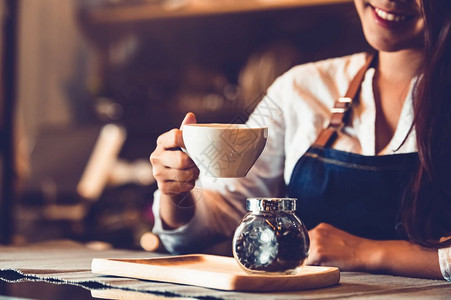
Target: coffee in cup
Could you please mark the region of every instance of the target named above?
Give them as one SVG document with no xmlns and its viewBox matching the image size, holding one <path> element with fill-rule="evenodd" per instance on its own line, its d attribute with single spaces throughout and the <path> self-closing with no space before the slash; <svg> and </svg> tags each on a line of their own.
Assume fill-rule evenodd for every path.
<svg viewBox="0 0 451 300">
<path fill-rule="evenodd" d="M 248 172 L 262 152 L 266 143 L 268 132 L 268 127 L 250 127 L 244 124 L 227 124 L 209 123 L 207 124 L 189 124 L 183 125 L 182 130 L 183 137 L 186 152 L 204 175 L 212 177 L 244 177 Z"/>
</svg>

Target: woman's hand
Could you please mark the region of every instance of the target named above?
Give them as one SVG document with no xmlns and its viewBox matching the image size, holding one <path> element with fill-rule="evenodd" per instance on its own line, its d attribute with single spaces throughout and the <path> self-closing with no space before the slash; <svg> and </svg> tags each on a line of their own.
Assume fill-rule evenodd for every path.
<svg viewBox="0 0 451 300">
<path fill-rule="evenodd" d="M 153 174 L 157 182 L 158 187 L 162 194 L 170 196 L 175 196 L 186 193 L 192 190 L 199 175 L 199 170 L 192 160 L 180 148 L 184 147 L 184 144 L 181 130 L 177 129 L 172 129 L 172 130 L 161 135 L 157 140 L 157 144 L 156 148 L 150 156 L 150 161 L 153 167 Z M 183 120 L 182 125 L 196 123 L 196 119 L 194 113 L 188 113 Z"/>
<path fill-rule="evenodd" d="M 199 174 L 199 170 L 189 156 L 180 149 L 185 146 L 183 140 L 182 131 L 178 129 L 174 129 L 159 136 L 156 148 L 150 156 L 150 161 L 153 167 L 153 174 L 157 182 L 158 187 L 161 192 L 160 205 L 160 216 L 164 229 L 175 229 L 187 223 L 193 217 L 195 210 L 193 197 L 190 192 L 194 187 Z M 188 113 L 183 120 L 182 125 L 196 123 L 196 119 L 194 113 Z"/>
<path fill-rule="evenodd" d="M 372 258 L 376 253 L 374 252 L 375 248 L 374 241 L 362 238 L 352 235 L 329 224 L 322 223 L 309 231 L 310 243 L 310 253 L 306 264 L 313 265 L 335 266 L 344 271 L 369 271 Z"/>
<path fill-rule="evenodd" d="M 359 271 L 381 273 L 424 278 L 441 279 L 443 278 L 439 268 L 437 249 L 431 249 L 425 248 L 405 240 L 393 240 L 381 241 L 362 238 L 352 235 L 329 224 L 321 223 L 313 229 L 309 231 L 310 243 L 310 253 L 306 264 L 313 265 L 335 266 L 339 268 L 343 271 Z"/>
</svg>

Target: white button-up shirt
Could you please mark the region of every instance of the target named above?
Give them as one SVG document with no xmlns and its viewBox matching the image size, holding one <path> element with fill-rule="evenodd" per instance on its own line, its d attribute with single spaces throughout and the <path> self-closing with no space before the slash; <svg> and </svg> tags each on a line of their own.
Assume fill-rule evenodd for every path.
<svg viewBox="0 0 451 300">
<path fill-rule="evenodd" d="M 248 126 L 267 126 L 269 130 L 267 143 L 263 152 L 253 167 L 245 178 L 231 179 L 208 178 L 201 175 L 193 192 L 196 199 L 195 215 L 190 222 L 174 230 L 164 230 L 159 215 L 160 192 L 156 191 L 154 199 L 153 211 L 155 215 L 154 233 L 158 234 L 167 251 L 178 253 L 198 250 L 218 236 L 231 236 L 239 222 L 246 212 L 244 208 L 246 197 L 272 197 L 283 196 L 281 187 L 288 184 L 293 170 L 297 162 L 315 140 L 319 133 L 328 123 L 331 115 L 330 110 L 337 98 L 345 95 L 351 81 L 365 62 L 365 54 L 360 54 L 314 62 L 294 67 L 276 80 L 268 90 L 266 95 L 249 117 Z M 365 155 L 374 155 L 416 152 L 415 132 L 410 130 L 413 118 L 412 93 L 415 79 L 411 82 L 410 90 L 404 103 L 394 136 L 382 153 L 377 153 L 375 148 L 376 112 L 373 85 L 374 69 L 368 69 L 361 87 L 359 101 L 353 104 L 349 122 L 339 135 L 334 145 L 334 149 Z"/>
</svg>

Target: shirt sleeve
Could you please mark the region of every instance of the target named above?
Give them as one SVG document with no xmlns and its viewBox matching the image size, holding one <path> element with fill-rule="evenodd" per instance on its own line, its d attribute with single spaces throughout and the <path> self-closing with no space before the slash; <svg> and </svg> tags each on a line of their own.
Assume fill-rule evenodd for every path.
<svg viewBox="0 0 451 300">
<path fill-rule="evenodd" d="M 442 248 L 438 249 L 439 263 L 441 271 L 442 274 L 445 280 L 450 281 L 451 281 L 451 247 L 446 247 L 448 248 Z"/>
<path fill-rule="evenodd" d="M 192 219 L 186 224 L 174 230 L 165 230 L 162 225 L 162 221 L 160 217 L 160 198 L 161 194 L 158 189 L 154 195 L 153 211 L 155 218 L 153 232 L 159 236 L 162 243 L 169 252 L 176 254 L 197 252 L 225 238 L 230 238 L 241 219 L 245 214 L 245 201 L 247 197 L 272 197 L 281 196 L 283 192 L 284 148 L 284 133 L 282 111 L 274 97 L 265 96 L 250 116 L 247 125 L 252 126 L 268 126 L 268 137 L 266 145 L 262 153 L 245 178 L 214 178 L 201 175 L 192 194 L 195 200 L 195 213 Z"/>
</svg>

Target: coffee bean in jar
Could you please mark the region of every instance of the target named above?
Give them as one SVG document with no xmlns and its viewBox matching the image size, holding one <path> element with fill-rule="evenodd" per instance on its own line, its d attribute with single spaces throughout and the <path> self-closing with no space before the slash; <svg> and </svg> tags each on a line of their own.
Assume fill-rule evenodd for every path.
<svg viewBox="0 0 451 300">
<path fill-rule="evenodd" d="M 244 217 L 235 231 L 233 242 L 233 255 L 241 267 L 248 273 L 266 273 L 289 274 L 295 273 L 298 267 L 302 266 L 309 253 L 309 240 L 308 233 L 304 225 L 301 221 L 294 213 L 296 209 L 296 203 L 297 199 L 291 198 L 249 198 L 246 202 L 246 208 L 249 212 Z"/>
</svg>

